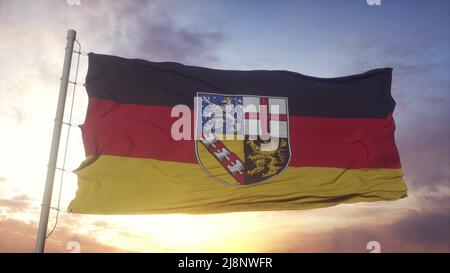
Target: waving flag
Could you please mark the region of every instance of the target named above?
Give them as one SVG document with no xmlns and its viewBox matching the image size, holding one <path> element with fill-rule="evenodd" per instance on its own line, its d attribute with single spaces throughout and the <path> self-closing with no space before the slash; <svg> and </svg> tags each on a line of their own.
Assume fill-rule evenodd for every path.
<svg viewBox="0 0 450 273">
<path fill-rule="evenodd" d="M 357 75 L 327 79 L 311 77 L 288 71 L 243 71 L 221 70 L 189 66 L 171 62 L 158 63 L 90 53 L 86 81 L 89 103 L 85 123 L 82 127 L 83 139 L 87 158 L 76 171 L 78 178 L 78 191 L 68 210 L 74 213 L 112 214 L 189 213 L 211 213 L 241 211 L 302 209 L 365 201 L 395 200 L 405 197 L 407 191 L 394 138 L 395 125 L 392 114 L 395 104 L 391 96 L 391 68 L 378 69 Z"/>
</svg>

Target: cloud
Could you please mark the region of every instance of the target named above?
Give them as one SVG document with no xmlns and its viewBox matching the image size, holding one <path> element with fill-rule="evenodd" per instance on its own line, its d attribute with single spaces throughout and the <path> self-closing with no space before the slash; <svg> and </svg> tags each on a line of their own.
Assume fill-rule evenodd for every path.
<svg viewBox="0 0 450 273">
<path fill-rule="evenodd" d="M 169 9 L 177 3 L 161 1 L 83 1 L 80 6 L 71 6 L 62 1 L 19 1 L 3 1 L 0 11 L 0 29 L 4 38 L 0 46 L 0 76 L 6 84 L 0 90 L 0 116 L 9 118 L 19 123 L 23 121 L 38 109 L 39 101 L 51 102 L 57 95 L 62 61 L 64 53 L 66 31 L 71 28 L 78 30 L 77 38 L 83 46 L 82 50 L 133 58 L 140 58 L 152 61 L 169 61 L 182 62 L 197 65 L 210 65 L 218 60 L 216 55 L 220 44 L 224 43 L 224 36 L 219 28 L 209 25 L 204 28 L 181 24 Z M 81 63 L 83 73 L 86 69 L 87 60 L 83 59 Z M 40 112 L 47 113 L 47 108 L 42 108 Z"/>
<path fill-rule="evenodd" d="M 167 17 L 163 22 L 154 24 L 147 24 L 147 27 L 128 33 L 129 41 L 138 41 L 135 45 L 136 53 L 143 58 L 162 60 L 168 60 L 198 64 L 215 62 L 219 59 L 212 52 L 224 39 L 223 35 L 219 32 L 197 32 L 184 28 L 177 28 L 171 18 Z M 140 25 L 140 22 L 135 23 Z"/>
<path fill-rule="evenodd" d="M 28 211 L 31 207 L 31 202 L 33 201 L 30 196 L 29 196 L 25 194 L 16 195 L 11 197 L 6 198 L 5 195 L 5 189 L 6 183 L 2 183 L 7 181 L 5 177 L 0 177 L 0 208 L 4 210 L 7 213 L 24 212 Z"/>
<path fill-rule="evenodd" d="M 99 229 L 104 229 L 109 228 L 111 227 L 109 223 L 102 221 L 97 221 L 93 223 L 94 226 Z"/>
<path fill-rule="evenodd" d="M 194 63 L 198 65 L 217 61 L 215 51 L 224 40 L 224 36 L 222 32 L 216 30 L 196 29 L 185 26 L 181 26 L 177 24 L 171 13 L 167 10 L 170 3 L 164 4 L 160 2 L 138 1 L 130 1 L 117 3 L 113 5 L 108 4 L 104 6 L 109 12 L 111 25 L 109 37 L 105 37 L 105 41 L 111 40 L 112 51 L 119 55 L 123 55 L 156 61 L 172 61 Z"/>
<path fill-rule="evenodd" d="M 37 228 L 37 223 L 33 222 L 26 222 L 13 219 L 0 219 L 0 232 L 3 236 L 0 236 L 0 252 L 33 252 L 36 238 Z M 69 252 L 68 247 L 69 242 L 74 241 L 79 243 L 81 248 L 81 252 L 121 252 L 120 249 L 100 243 L 91 236 L 76 234 L 66 228 L 59 228 L 57 232 L 46 240 L 46 252 Z"/>
<path fill-rule="evenodd" d="M 361 224 L 334 229 L 320 233 L 296 232 L 287 233 L 278 241 L 272 244 L 279 247 L 268 248 L 267 251 L 286 252 L 369 252 L 366 247 L 368 242 L 372 241 L 376 241 L 380 243 L 382 252 L 446 252 L 450 251 L 450 214 L 448 211 L 440 212 L 422 211 L 422 212 L 411 210 L 404 213 L 403 217 L 390 224 L 374 225 L 361 223 Z M 380 220 L 384 215 L 380 215 Z"/>
<path fill-rule="evenodd" d="M 450 213 L 436 212 L 422 212 L 422 213 L 412 210 L 408 212 L 406 217 L 392 226 L 391 232 L 395 235 L 408 246 L 425 246 L 431 249 L 445 249 L 450 250 Z"/>
<path fill-rule="evenodd" d="M 32 201 L 30 197 L 26 195 L 19 195 L 12 198 L 6 199 L 0 199 L 0 207 L 2 207 L 6 209 L 8 213 L 21 212 L 27 211 L 31 206 L 30 207 L 30 202 Z"/>
<path fill-rule="evenodd" d="M 403 167 L 409 185 L 418 188 L 428 188 L 433 191 L 440 186 L 449 187 L 450 175 L 450 130 L 448 126 L 450 120 L 443 118 L 437 118 L 417 117 L 413 124 L 408 124 L 398 130 L 397 137 L 397 141 L 401 157 Z M 421 124 L 418 129 L 417 124 Z"/>
</svg>

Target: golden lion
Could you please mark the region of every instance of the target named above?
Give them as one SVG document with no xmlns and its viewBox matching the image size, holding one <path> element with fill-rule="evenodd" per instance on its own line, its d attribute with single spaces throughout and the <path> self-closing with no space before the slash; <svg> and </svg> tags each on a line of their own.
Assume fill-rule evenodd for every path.
<svg viewBox="0 0 450 273">
<path fill-rule="evenodd" d="M 248 171 L 248 174 L 252 175 L 260 173 L 262 177 L 269 177 L 275 175 L 279 170 L 287 159 L 285 151 L 287 147 L 287 142 L 285 139 L 281 139 L 278 148 L 269 151 L 261 150 L 261 147 L 253 141 L 247 141 L 252 150 L 248 157 L 249 160 L 253 161 L 256 167 Z"/>
</svg>

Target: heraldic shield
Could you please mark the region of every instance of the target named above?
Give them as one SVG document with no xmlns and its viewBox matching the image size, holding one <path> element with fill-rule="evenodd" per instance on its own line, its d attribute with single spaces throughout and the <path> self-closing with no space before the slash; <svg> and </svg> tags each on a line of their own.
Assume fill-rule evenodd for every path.
<svg viewBox="0 0 450 273">
<path fill-rule="evenodd" d="M 196 132 L 195 149 L 198 163 L 207 174 L 217 181 L 225 184 L 238 186 L 253 185 L 264 182 L 282 173 L 289 163 L 291 154 L 289 139 L 289 124 L 288 101 L 287 97 L 274 97 L 250 95 L 235 95 L 198 92 L 195 100 Z"/>
</svg>

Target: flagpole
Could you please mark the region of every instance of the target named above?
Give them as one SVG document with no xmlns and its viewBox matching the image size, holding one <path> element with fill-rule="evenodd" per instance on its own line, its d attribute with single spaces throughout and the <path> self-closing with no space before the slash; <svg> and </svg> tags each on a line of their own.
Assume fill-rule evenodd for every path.
<svg viewBox="0 0 450 273">
<path fill-rule="evenodd" d="M 54 123 L 53 133 L 47 171 L 46 180 L 42 203 L 36 243 L 35 252 L 40 253 L 44 252 L 47 229 L 49 214 L 50 213 L 51 199 L 57 162 L 60 138 L 62 129 L 65 104 L 69 79 L 74 44 L 76 37 L 76 31 L 71 29 L 67 33 L 67 42 L 65 50 L 65 55 L 60 85 L 59 95 Z"/>
</svg>

